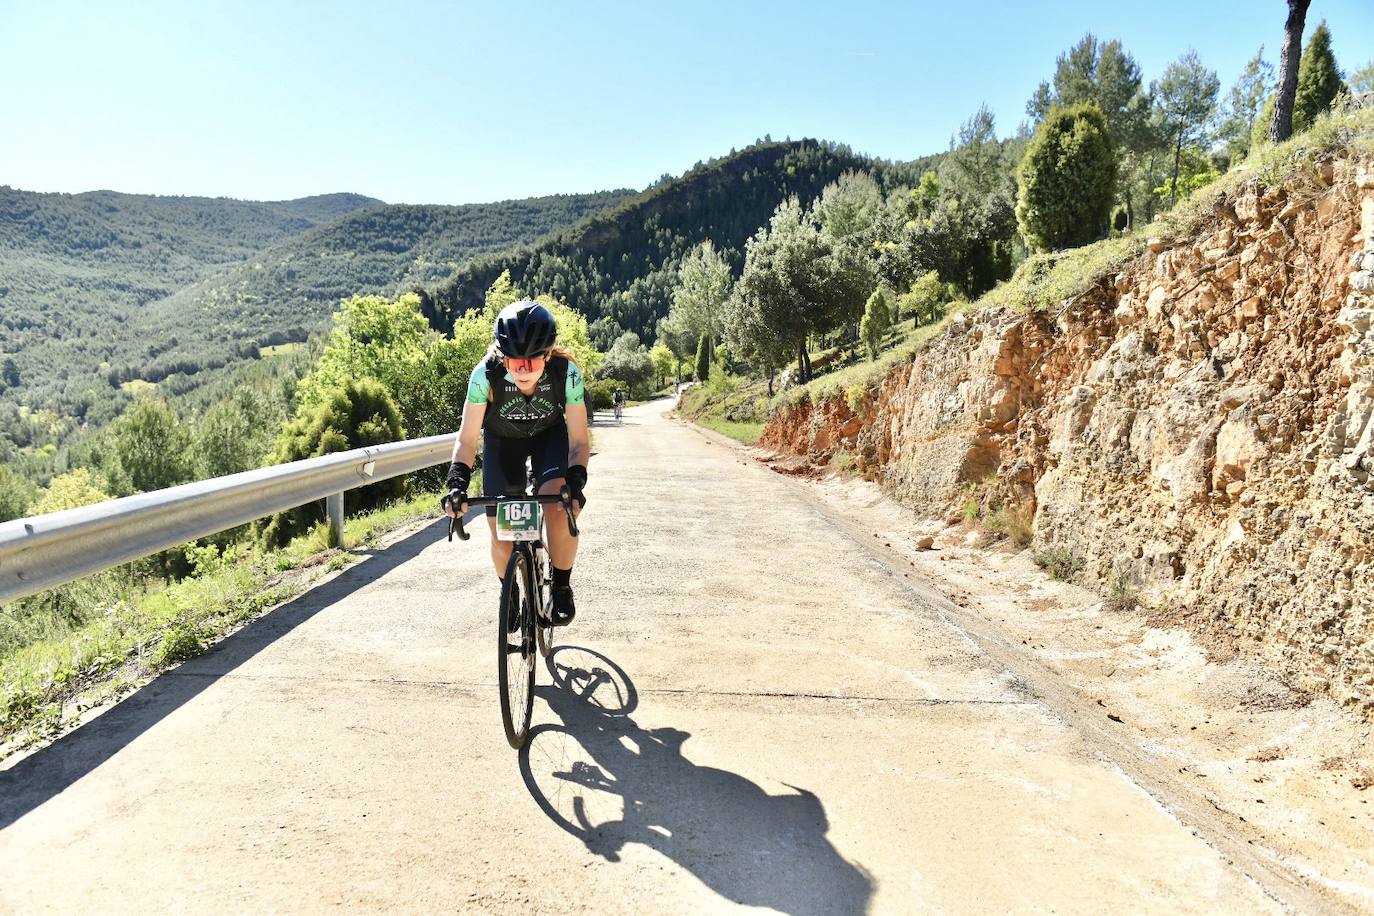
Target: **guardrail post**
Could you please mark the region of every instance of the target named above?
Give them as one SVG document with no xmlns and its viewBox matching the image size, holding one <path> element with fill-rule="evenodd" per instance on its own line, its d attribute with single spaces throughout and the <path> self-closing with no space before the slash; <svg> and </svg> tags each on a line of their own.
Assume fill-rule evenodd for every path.
<svg viewBox="0 0 1374 916">
<path fill-rule="evenodd" d="M 340 492 L 326 496 L 326 507 L 329 524 L 329 539 L 331 547 L 341 547 L 343 543 L 344 527 L 344 493 Z"/>
</svg>

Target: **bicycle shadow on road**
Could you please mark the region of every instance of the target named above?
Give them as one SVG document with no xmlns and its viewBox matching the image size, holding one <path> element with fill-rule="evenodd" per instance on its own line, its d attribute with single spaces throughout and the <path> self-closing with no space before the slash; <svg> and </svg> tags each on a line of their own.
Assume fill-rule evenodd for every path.
<svg viewBox="0 0 1374 916">
<path fill-rule="evenodd" d="M 693 763 L 681 751 L 690 734 L 675 728 L 641 729 L 630 715 L 639 703 L 634 685 L 622 669 L 602 653 L 576 646 L 559 646 L 548 661 L 556 683 L 535 689 L 561 722 L 535 727 L 520 754 L 521 774 L 533 798 L 548 817 L 606 861 L 619 862 L 621 850 L 632 842 L 648 846 L 685 868 L 722 897 L 738 904 L 770 907 L 789 914 L 865 914 L 873 891 L 873 879 L 864 869 L 846 860 L 827 839 L 828 819 L 818 796 L 802 788 L 788 786 L 794 794 L 773 795 L 739 774 Z"/>
<path fill-rule="evenodd" d="M 62 792 L 115 755 L 143 733 L 296 627 L 411 559 L 433 544 L 445 529 L 440 519 L 370 555 L 329 581 L 312 588 L 222 640 L 205 653 L 160 674 L 97 717 L 20 760 L 8 769 L 0 769 L 0 831 Z"/>
</svg>

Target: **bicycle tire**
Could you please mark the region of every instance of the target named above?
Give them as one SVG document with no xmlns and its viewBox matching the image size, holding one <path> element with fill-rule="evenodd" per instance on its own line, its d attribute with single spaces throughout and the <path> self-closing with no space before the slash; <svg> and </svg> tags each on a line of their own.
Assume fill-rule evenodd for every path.
<svg viewBox="0 0 1374 916">
<path fill-rule="evenodd" d="M 556 630 L 549 617 L 539 616 L 536 623 L 537 627 L 536 636 L 541 657 L 548 658 L 555 649 L 555 634 Z M 551 604 L 552 600 L 551 593 L 545 592 L 541 595 L 544 614 L 551 615 L 552 610 Z M 539 588 L 544 589 L 543 582 Z"/>
<path fill-rule="evenodd" d="M 533 584 L 528 555 L 517 547 L 512 553 L 503 583 L 497 619 L 498 639 L 498 681 L 503 725 L 508 742 L 512 748 L 521 749 L 528 735 L 532 712 L 536 658 Z M 508 617 L 514 609 L 519 621 L 513 633 L 507 630 Z"/>
</svg>

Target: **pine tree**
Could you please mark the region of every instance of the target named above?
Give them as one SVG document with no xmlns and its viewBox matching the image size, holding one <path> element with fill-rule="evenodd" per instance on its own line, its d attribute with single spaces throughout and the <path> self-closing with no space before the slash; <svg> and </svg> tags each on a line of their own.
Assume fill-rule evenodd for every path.
<svg viewBox="0 0 1374 916">
<path fill-rule="evenodd" d="M 1331 49 L 1331 37 L 1324 20 L 1314 31 L 1301 57 L 1293 109 L 1293 128 L 1295 132 L 1306 130 L 1322 112 L 1328 110 L 1337 96 L 1347 90 Z"/>
<path fill-rule="evenodd" d="M 710 342 L 707 335 L 702 335 L 696 354 L 696 377 L 699 382 L 704 383 L 709 379 L 710 371 Z"/>
</svg>

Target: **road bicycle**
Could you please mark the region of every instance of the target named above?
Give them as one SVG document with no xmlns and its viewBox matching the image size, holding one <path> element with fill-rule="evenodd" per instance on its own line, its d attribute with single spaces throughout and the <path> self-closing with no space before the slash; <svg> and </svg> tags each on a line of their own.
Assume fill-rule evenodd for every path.
<svg viewBox="0 0 1374 916">
<path fill-rule="evenodd" d="M 623 406 L 618 402 L 614 404 L 614 418 L 617 424 L 621 422 Z"/>
<path fill-rule="evenodd" d="M 503 725 L 508 742 L 517 750 L 522 747 L 529 733 L 533 705 L 536 659 L 539 654 L 547 657 L 554 649 L 551 566 L 545 545 L 546 525 L 542 505 L 562 504 L 571 537 L 578 537 L 570 491 L 565 485 L 558 495 L 535 495 L 533 480 L 528 480 L 526 496 L 478 496 L 467 499 L 469 508 L 497 507 L 497 538 L 514 542 L 503 580 L 498 611 L 498 681 Z M 456 533 L 463 542 L 470 539 L 460 513 L 449 519 L 449 541 Z"/>
</svg>

